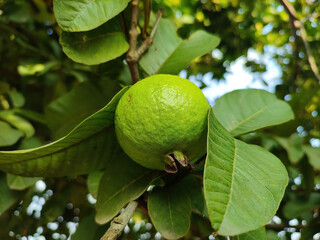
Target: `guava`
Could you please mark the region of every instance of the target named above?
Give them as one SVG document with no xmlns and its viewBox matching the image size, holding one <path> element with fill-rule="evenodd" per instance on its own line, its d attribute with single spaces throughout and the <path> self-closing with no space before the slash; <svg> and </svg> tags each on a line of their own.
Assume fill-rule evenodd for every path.
<svg viewBox="0 0 320 240">
<path fill-rule="evenodd" d="M 207 116 L 210 105 L 200 89 L 193 83 L 186 79 L 171 75 L 163 74 L 159 74 L 144 79 L 131 86 L 119 101 L 115 114 L 115 125 L 116 135 L 121 147 L 130 158 L 142 166 L 153 169 L 165 170 L 168 172 L 177 172 L 179 164 L 184 167 L 190 166 L 206 153 Z"/>
</svg>

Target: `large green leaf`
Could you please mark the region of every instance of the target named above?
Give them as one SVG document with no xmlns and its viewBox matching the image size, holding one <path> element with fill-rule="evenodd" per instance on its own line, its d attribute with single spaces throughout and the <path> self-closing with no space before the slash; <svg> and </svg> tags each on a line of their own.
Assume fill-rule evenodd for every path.
<svg viewBox="0 0 320 240">
<path fill-rule="evenodd" d="M 70 0 L 53 0 L 54 10 L 57 21 L 60 27 L 65 31 L 73 32 L 82 31 L 87 31 L 95 28 L 99 26 L 115 16 L 125 9 L 127 5 L 130 0 Z"/>
<path fill-rule="evenodd" d="M 110 103 L 99 111 L 89 117 L 82 122 L 71 132 L 66 136 L 52 143 L 36 148 L 27 150 L 5 151 L 0 151 L 0 170 L 17 175 L 35 177 L 39 176 L 43 177 L 48 176 L 73 176 L 92 172 L 106 166 L 109 161 L 119 149 L 118 143 L 115 139 L 115 133 L 113 125 L 114 119 L 114 114 L 118 101 L 127 89 L 123 89 L 112 99 Z"/>
<path fill-rule="evenodd" d="M 186 40 L 181 39 L 177 34 L 177 27 L 171 20 L 162 19 L 159 24 L 157 31 L 154 37 L 153 43 L 146 53 L 143 56 L 139 62 L 141 66 L 148 75 L 152 75 L 160 73 L 177 74 L 189 64 L 192 60 L 209 52 L 219 45 L 220 40 L 218 37 L 201 30 L 196 31 Z"/>
<path fill-rule="evenodd" d="M 65 135 L 68 133 L 78 124 L 84 119 L 100 109 L 107 103 L 105 97 L 89 82 L 85 82 L 75 86 L 75 88 L 68 93 L 59 98 L 48 105 L 45 109 L 45 113 L 46 121 L 53 134 L 54 138 L 56 139 Z"/>
<path fill-rule="evenodd" d="M 258 228 L 266 224 L 272 219 L 279 205 L 284 193 L 288 180 L 288 175 L 285 168 L 279 159 L 266 150 L 259 146 L 247 144 L 232 137 L 230 133 L 226 130 L 216 118 L 211 109 L 209 116 L 207 155 L 204 174 L 204 192 L 210 220 L 211 220 L 213 227 L 220 235 L 238 235 Z"/>
<path fill-rule="evenodd" d="M 14 144 L 23 136 L 23 132 L 22 132 L 11 127 L 8 123 L 1 121 L 0 122 L 0 147 L 9 146 L 13 145 Z"/>
<path fill-rule="evenodd" d="M 66 55 L 74 61 L 77 62 L 89 65 L 95 65 L 109 61 L 118 57 L 125 53 L 129 49 L 129 45 L 123 32 L 119 27 L 119 23 L 116 21 L 112 21 L 103 25 L 96 29 L 86 32 L 73 33 L 69 32 L 63 32 L 60 39 L 60 43 Z"/>
<path fill-rule="evenodd" d="M 265 227 L 261 227 L 257 229 L 249 232 L 245 233 L 242 234 L 231 238 L 231 240 L 267 240 L 267 236 L 266 232 Z"/>
<path fill-rule="evenodd" d="M 99 184 L 98 195 L 96 206 L 97 213 L 96 216 L 96 221 L 100 224 L 106 223 L 116 216 L 123 207 L 129 202 L 137 198 L 144 193 L 153 180 L 159 177 L 160 172 L 158 171 L 147 169 L 134 162 L 124 154 L 120 154 L 107 169 L 101 179 Z"/>
<path fill-rule="evenodd" d="M 310 146 L 306 145 L 303 146 L 303 151 L 304 151 L 308 158 L 309 163 L 315 168 L 315 169 L 320 170 L 320 148 L 314 148 Z"/>
<path fill-rule="evenodd" d="M 301 138 L 298 134 L 292 134 L 289 138 L 285 138 L 276 136 L 274 138 L 286 151 L 288 155 L 289 160 L 293 163 L 296 163 L 300 161 L 304 155 L 304 152 L 302 146 L 303 140 L 302 136 Z"/>
<path fill-rule="evenodd" d="M 164 238 L 169 239 L 177 239 L 182 237 L 186 235 L 190 227 L 190 221 L 192 209 L 191 206 L 191 202 L 188 196 L 178 185 L 168 188 L 157 188 L 152 191 L 149 196 L 148 203 L 148 210 L 151 220 L 155 227 L 161 234 Z"/>
<path fill-rule="evenodd" d="M 254 89 L 247 89 L 243 90 L 235 90 L 224 95 L 217 100 L 213 108 L 215 115 L 221 124 L 234 136 L 253 131 L 258 129 L 283 123 L 293 119 L 294 117 L 293 113 L 289 105 L 285 102 L 279 99 L 273 94 L 264 90 Z"/>
</svg>

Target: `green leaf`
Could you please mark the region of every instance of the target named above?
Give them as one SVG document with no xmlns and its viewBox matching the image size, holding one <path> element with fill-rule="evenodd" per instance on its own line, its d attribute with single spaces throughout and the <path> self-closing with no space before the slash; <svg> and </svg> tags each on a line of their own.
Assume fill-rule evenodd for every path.
<svg viewBox="0 0 320 240">
<path fill-rule="evenodd" d="M 281 236 L 280 238 L 277 233 L 271 230 L 268 230 L 267 233 L 267 240 L 282 240 Z"/>
<path fill-rule="evenodd" d="M 43 145 L 43 141 L 36 137 L 32 137 L 30 138 L 22 139 L 18 147 L 18 150 L 22 150 L 29 149 L 33 148 L 40 147 Z"/>
<path fill-rule="evenodd" d="M 289 201 L 284 205 L 283 210 L 284 216 L 288 219 L 292 219 L 300 216 L 304 213 L 320 207 L 320 193 L 311 193 L 307 200 L 305 197 L 304 197 L 300 199 L 296 199 L 291 201 Z"/>
<path fill-rule="evenodd" d="M 71 132 L 66 136 L 52 143 L 36 148 L 27 150 L 7 151 L 0 151 L 0 170 L 17 175 L 33 177 L 43 177 L 50 176 L 54 177 L 63 176 L 72 176 L 89 173 L 105 167 L 110 160 L 119 149 L 118 143 L 115 139 L 115 133 L 113 125 L 114 119 L 114 113 L 119 100 L 127 89 L 125 88 L 118 93 L 111 101 L 108 105 L 86 119 L 82 122 Z"/>
<path fill-rule="evenodd" d="M 24 96 L 20 93 L 16 91 L 11 91 L 10 90 L 9 95 L 14 107 L 21 107 L 25 104 L 25 100 Z"/>
<path fill-rule="evenodd" d="M 16 128 L 20 130 L 24 133 L 27 138 L 31 137 L 34 135 L 35 131 L 34 127 L 30 124 L 30 122 L 21 117 L 18 116 L 13 113 L 15 112 L 8 110 L 4 110 L 6 111 L 0 111 L 0 119 L 2 119 L 6 121 Z"/>
<path fill-rule="evenodd" d="M 288 138 L 284 138 L 276 136 L 274 138 L 286 151 L 288 155 L 289 160 L 293 163 L 295 163 L 299 162 L 302 158 L 304 154 L 302 147 L 303 140 L 302 136 L 301 138 L 298 134 L 293 134 Z"/>
<path fill-rule="evenodd" d="M 10 146 L 14 144 L 23 136 L 23 133 L 20 131 L 12 128 L 8 123 L 1 121 L 0 122 L 0 147 L 9 146 Z"/>
<path fill-rule="evenodd" d="M 63 215 L 65 211 L 67 205 L 70 200 L 72 193 L 74 193 L 73 188 L 72 190 L 72 185 L 67 185 L 69 186 L 64 186 L 62 187 L 60 186 L 56 194 L 55 194 L 49 199 L 48 199 L 43 207 L 42 212 L 42 216 L 45 221 L 50 222 L 55 221 L 58 217 Z"/>
<path fill-rule="evenodd" d="M 54 138 L 56 139 L 65 135 L 69 132 L 84 119 L 100 109 L 107 103 L 105 97 L 89 82 L 85 82 L 75 86 L 75 88 L 68 93 L 59 98 L 48 105 L 45 109 L 45 115 L 46 121 L 53 134 Z"/>
<path fill-rule="evenodd" d="M 42 124 L 46 124 L 45 120 L 43 115 L 37 112 L 25 109 L 17 108 L 15 108 L 11 110 L 14 114 L 19 115 L 25 118 Z"/>
<path fill-rule="evenodd" d="M 77 228 L 75 233 L 71 236 L 71 240 L 95 240 L 100 239 L 104 232 L 106 231 L 107 227 L 105 226 L 100 226 L 95 223 L 95 216 L 96 215 L 92 214 L 88 216 L 83 218 L 80 222 L 78 227 Z"/>
<path fill-rule="evenodd" d="M 92 30 L 88 32 L 72 33 L 68 32 L 63 32 L 60 39 L 60 43 L 62 46 L 64 53 L 75 62 L 81 63 L 89 65 L 95 65 L 109 61 L 118 57 L 125 53 L 129 48 L 126 38 L 123 32 L 118 28 L 119 24 L 115 21 L 107 23 L 96 29 Z"/>
<path fill-rule="evenodd" d="M 267 240 L 267 236 L 266 232 L 265 227 L 261 227 L 257 229 L 237 236 L 231 238 L 231 240 Z"/>
<path fill-rule="evenodd" d="M 23 190 L 30 187 L 35 184 L 38 180 L 41 180 L 41 178 L 37 178 L 23 177 L 10 174 L 7 174 L 7 183 L 10 189 L 15 190 Z"/>
<path fill-rule="evenodd" d="M 315 169 L 320 170 L 320 148 L 314 148 L 310 146 L 304 145 L 302 148 L 306 155 L 307 155 L 309 162 Z"/>
<path fill-rule="evenodd" d="M 95 28 L 101 25 L 117 15 L 126 8 L 127 5 L 130 0 L 94 0 L 96 1 L 88 0 L 54 0 L 53 3 L 55 16 L 60 27 L 65 31 L 73 32 L 82 31 L 87 31 Z"/>
<path fill-rule="evenodd" d="M 186 67 L 192 60 L 205 54 L 217 47 L 220 41 L 218 37 L 201 30 L 196 31 L 186 40 L 181 39 L 177 34 L 177 26 L 170 20 L 162 19 L 159 24 L 152 44 L 146 53 L 144 54 L 139 62 L 144 71 L 149 75 L 152 75 L 160 73 L 177 74 Z"/>
<path fill-rule="evenodd" d="M 4 174 L 0 174 L 0 212 L 0 216 L 9 208 L 15 203 L 18 201 L 20 196 L 21 196 L 21 192 L 15 191 L 10 190 L 7 184 L 6 178 Z"/>
<path fill-rule="evenodd" d="M 155 227 L 161 234 L 164 238 L 169 239 L 177 239 L 182 237 L 187 234 L 190 227 L 191 212 L 192 212 L 191 206 L 191 202 L 187 194 L 179 187 L 174 186 L 169 188 L 157 188 L 151 191 L 149 195 L 148 204 L 148 210 L 151 220 Z"/>
<path fill-rule="evenodd" d="M 99 183 L 104 173 L 103 171 L 98 171 L 91 173 L 88 175 L 87 182 L 88 190 L 91 195 L 95 198 L 97 198 L 98 193 Z"/>
<path fill-rule="evenodd" d="M 273 94 L 264 90 L 254 89 L 247 89 L 243 90 L 238 90 L 230 92 L 224 95 L 217 100 L 213 108 L 213 110 L 219 122 L 234 136 L 236 136 L 262 128 L 283 123 L 293 119 L 294 115 L 289 105 L 285 102 L 279 99 Z"/>
<path fill-rule="evenodd" d="M 158 171 L 147 169 L 134 162 L 124 154 L 120 154 L 109 166 L 102 177 L 99 184 L 98 196 L 96 204 L 96 208 L 97 212 L 96 217 L 96 221 L 100 224 L 106 223 L 116 216 L 123 207 L 129 202 L 137 198 L 144 193 L 153 180 L 159 177 L 160 172 Z"/>
<path fill-rule="evenodd" d="M 202 180 L 192 175 L 187 175 L 189 176 L 184 177 L 178 185 L 179 187 L 184 189 L 186 194 L 188 195 L 191 201 L 192 206 L 192 210 L 198 213 L 199 214 L 203 214 L 205 205 L 205 203 L 202 188 Z"/>
<path fill-rule="evenodd" d="M 207 155 L 204 174 L 204 192 L 210 220 L 215 230 L 221 235 L 238 235 L 258 228 L 268 223 L 272 218 L 278 208 L 288 181 L 288 175 L 285 168 L 279 159 L 261 147 L 259 146 L 247 144 L 232 137 L 231 135 L 214 116 L 213 111 L 210 111 L 209 116 Z"/>
</svg>

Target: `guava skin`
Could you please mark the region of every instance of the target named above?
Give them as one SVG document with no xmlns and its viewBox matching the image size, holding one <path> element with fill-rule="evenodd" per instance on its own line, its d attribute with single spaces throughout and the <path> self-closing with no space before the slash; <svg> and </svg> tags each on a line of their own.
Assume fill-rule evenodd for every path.
<svg viewBox="0 0 320 240">
<path fill-rule="evenodd" d="M 197 160 L 206 153 L 207 114 L 210 106 L 207 100 L 199 88 L 190 81 L 177 76 L 161 74 L 149 77 L 138 82 L 134 85 L 123 95 L 118 104 L 115 114 L 115 127 L 117 138 L 124 152 L 132 159 L 141 165 L 148 168 L 163 170 L 168 162 L 167 155 L 176 152 L 180 152 L 184 154 L 191 163 Z"/>
</svg>

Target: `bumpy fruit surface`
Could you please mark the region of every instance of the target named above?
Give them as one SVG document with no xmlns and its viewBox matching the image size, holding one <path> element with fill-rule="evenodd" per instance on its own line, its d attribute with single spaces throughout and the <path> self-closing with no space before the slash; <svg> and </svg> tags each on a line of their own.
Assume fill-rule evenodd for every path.
<svg viewBox="0 0 320 240">
<path fill-rule="evenodd" d="M 155 169 L 164 169 L 166 164 L 171 166 L 170 155 L 177 157 L 185 156 L 189 162 L 194 162 L 206 153 L 207 114 L 210 107 L 205 97 L 199 88 L 194 84 L 188 80 L 176 76 L 160 74 L 149 77 L 140 81 L 131 87 L 123 96 L 120 100 L 115 113 L 115 127 L 118 140 L 125 153 L 135 161 L 145 167 Z"/>
</svg>

